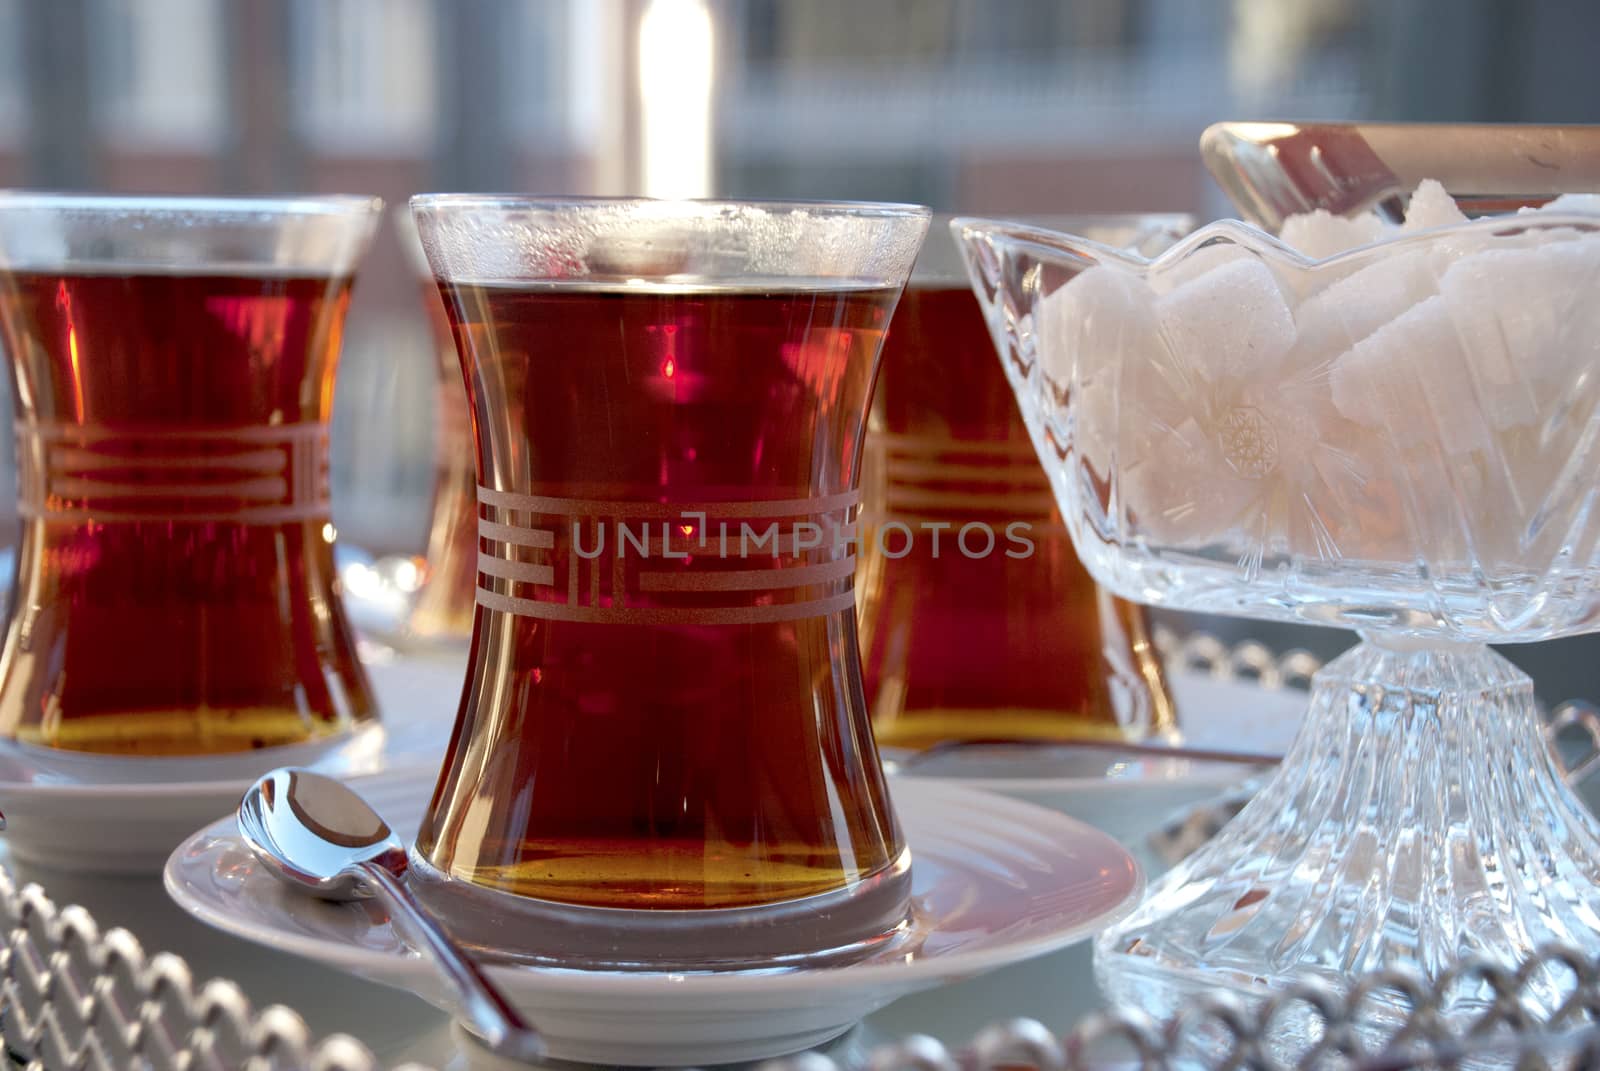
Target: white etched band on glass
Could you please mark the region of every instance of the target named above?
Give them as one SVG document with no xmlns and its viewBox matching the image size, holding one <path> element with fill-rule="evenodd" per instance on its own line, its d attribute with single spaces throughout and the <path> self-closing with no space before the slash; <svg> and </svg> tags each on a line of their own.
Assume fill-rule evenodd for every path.
<svg viewBox="0 0 1600 1071">
<path fill-rule="evenodd" d="M 876 523 L 964 518 L 974 515 L 1002 515 L 1011 520 L 1047 520 L 1056 509 L 1048 478 L 1029 442 L 969 441 L 934 435 L 909 435 L 872 431 L 867 436 L 868 469 L 877 481 L 872 520 Z"/>
<path fill-rule="evenodd" d="M 102 523 L 167 521 L 269 524 L 326 519 L 329 514 L 329 437 L 326 423 L 205 427 L 121 427 L 53 422 L 19 422 L 16 428 L 19 514 L 26 519 Z"/>
<path fill-rule="evenodd" d="M 549 620 L 623 624 L 754 624 L 818 617 L 854 608 L 858 492 L 785 500 L 660 503 L 528 495 L 479 487 L 478 605 L 494 611 Z"/>
</svg>

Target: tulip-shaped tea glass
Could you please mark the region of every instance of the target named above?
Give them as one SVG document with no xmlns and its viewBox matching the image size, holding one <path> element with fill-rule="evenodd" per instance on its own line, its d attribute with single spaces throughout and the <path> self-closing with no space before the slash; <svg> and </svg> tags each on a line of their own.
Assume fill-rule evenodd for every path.
<svg viewBox="0 0 1600 1071">
<path fill-rule="evenodd" d="M 928 224 L 926 210 L 906 206 L 518 199 L 446 195 L 415 198 L 415 216 L 461 351 L 477 453 L 478 575 L 469 674 L 450 752 L 414 850 L 418 889 L 464 939 L 514 954 L 578 966 L 705 968 L 768 963 L 875 946 L 901 929 L 908 907 L 909 859 L 879 771 L 862 689 L 854 601 L 861 451 L 871 384 L 889 318 Z"/>
<path fill-rule="evenodd" d="M 859 617 L 868 700 L 879 744 L 912 747 L 980 739 L 1146 738 L 1173 732 L 1173 710 L 1143 607 L 1109 595 L 1092 581 L 1079 563 L 1001 369 L 946 219 L 935 218 L 885 342 L 867 435 Z M 1186 215 L 1057 217 L 1036 222 L 1115 245 L 1156 253 L 1193 228 Z"/>
<path fill-rule="evenodd" d="M 1185 993 L 1223 988 L 1260 996 L 1307 972 L 1337 985 L 1374 967 L 1406 967 L 1435 977 L 1470 953 L 1511 964 L 1551 940 L 1600 953 L 1600 828 L 1562 781 L 1542 738 L 1530 680 L 1485 645 L 1589 632 L 1600 618 L 1600 301 L 1600 218 L 1545 214 L 1490 219 L 1408 235 L 1312 262 L 1248 225 L 1226 222 L 1203 228 L 1151 262 L 1078 238 L 999 223 L 956 221 L 970 275 L 1076 546 L 1093 576 L 1121 596 L 1186 609 L 1356 628 L 1364 641 L 1317 674 L 1304 727 L 1273 778 L 1223 833 L 1156 884 L 1141 909 L 1098 939 L 1097 970 L 1112 999 L 1167 1013 Z M 1456 984 L 1442 1014 L 1466 1018 L 1494 1004 L 1494 987 L 1479 977 Z M 1541 973 L 1526 990 L 1533 1010 L 1554 1008 L 1571 981 Z M 1404 996 L 1380 991 L 1366 1001 L 1373 1022 L 1399 1018 Z"/>
<path fill-rule="evenodd" d="M 364 197 L 261 200 L 109 197 L 0 193 L 0 320 L 14 385 L 21 537 L 0 671 L 0 734 L 28 744 L 80 751 L 151 755 L 216 754 L 334 739 L 375 717 L 375 708 L 338 597 L 328 493 L 328 425 L 339 345 L 354 267 L 375 226 L 380 204 Z"/>
</svg>

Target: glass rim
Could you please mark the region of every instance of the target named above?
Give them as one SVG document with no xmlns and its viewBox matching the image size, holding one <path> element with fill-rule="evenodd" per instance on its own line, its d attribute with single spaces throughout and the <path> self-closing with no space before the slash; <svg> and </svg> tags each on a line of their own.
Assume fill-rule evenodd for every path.
<svg viewBox="0 0 1600 1071">
<path fill-rule="evenodd" d="M 529 195 L 519 194 L 449 193 L 414 194 L 408 201 L 412 211 L 448 208 L 513 209 L 555 211 L 586 208 L 612 208 L 646 206 L 688 206 L 702 211 L 749 207 L 782 211 L 821 210 L 829 215 L 904 219 L 933 218 L 933 210 L 923 204 L 858 200 L 734 198 L 656 198 L 641 196 Z"/>
<path fill-rule="evenodd" d="M 1482 216 L 1455 223 L 1408 232 L 1396 228 L 1393 234 L 1322 257 L 1310 257 L 1257 225 L 1237 219 L 1221 219 L 1205 224 L 1154 256 L 1112 248 L 1087 237 L 996 218 L 965 216 L 950 220 L 951 233 L 962 243 L 978 235 L 1003 237 L 1011 246 L 1049 257 L 1068 255 L 1103 263 L 1113 263 L 1142 276 L 1151 274 L 1219 240 L 1242 247 L 1259 259 L 1269 259 L 1300 271 L 1336 270 L 1362 259 L 1408 251 L 1464 234 L 1493 233 L 1497 231 L 1577 229 L 1592 234 L 1600 231 L 1600 213 L 1535 211 Z"/>
<path fill-rule="evenodd" d="M 381 197 L 356 194 L 295 194 L 280 196 L 184 195 L 133 195 L 17 189 L 0 189 L 0 212 L 11 210 L 42 210 L 81 214 L 213 217 L 236 217 L 242 215 L 300 217 L 357 217 L 381 212 L 383 204 Z"/>
<path fill-rule="evenodd" d="M 1173 243 L 1195 230 L 1198 223 L 1197 214 L 1174 209 L 1101 212 L 1044 211 L 1014 213 L 1001 218 L 979 217 L 960 212 L 935 212 L 928 235 L 908 280 L 908 288 L 931 289 L 969 286 L 970 282 L 960 250 L 961 240 L 957 225 L 980 218 L 985 222 L 1006 222 L 1018 231 L 1076 235 L 1091 229 L 1106 231 L 1120 228 L 1133 231 L 1167 229 L 1174 233 Z"/>
</svg>

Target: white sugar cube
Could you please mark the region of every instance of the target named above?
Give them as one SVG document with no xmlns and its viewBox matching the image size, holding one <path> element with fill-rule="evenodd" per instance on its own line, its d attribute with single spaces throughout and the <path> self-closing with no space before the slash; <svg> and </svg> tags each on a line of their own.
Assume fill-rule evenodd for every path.
<svg viewBox="0 0 1600 1071">
<path fill-rule="evenodd" d="M 1304 301 L 1295 312 L 1297 335 L 1294 362 L 1296 366 L 1322 362 L 1336 357 L 1409 309 L 1437 292 L 1438 278 L 1435 259 L 1427 250 L 1411 250 L 1379 257 Z"/>
<path fill-rule="evenodd" d="M 1215 541 L 1250 512 L 1262 490 L 1261 482 L 1240 477 L 1222 461 L 1215 438 L 1191 418 L 1178 424 L 1162 426 L 1150 440 L 1137 463 L 1122 465 L 1118 484 L 1124 512 L 1132 518 L 1138 531 L 1153 543 L 1193 547 Z"/>
<path fill-rule="evenodd" d="M 1295 322 L 1272 270 L 1253 256 L 1229 261 L 1156 300 L 1156 312 L 1168 350 L 1179 365 L 1193 368 L 1203 380 L 1215 384 L 1227 379 L 1272 374 L 1295 341 Z"/>
<path fill-rule="evenodd" d="M 1466 218 L 1442 184 L 1431 178 L 1421 182 L 1409 200 L 1402 231 L 1409 232 L 1464 223 Z"/>
<path fill-rule="evenodd" d="M 1098 264 L 1079 273 L 1042 302 L 1036 319 L 1038 359 L 1045 377 L 1063 389 L 1070 383 L 1077 361 L 1086 362 L 1079 374 L 1087 379 L 1131 347 L 1148 342 L 1154 335 L 1155 322 L 1149 289 L 1134 272 Z"/>
<path fill-rule="evenodd" d="M 1345 418 L 1377 431 L 1380 439 L 1404 449 L 1436 442 L 1449 455 L 1490 446 L 1490 430 L 1457 325 L 1442 297 L 1428 298 L 1370 334 L 1337 359 L 1329 373 L 1334 405 Z"/>
<path fill-rule="evenodd" d="M 1519 220 L 1505 228 L 1476 227 L 1352 255 L 1313 273 L 1301 271 L 1223 240 L 1141 273 L 1116 266 L 1085 270 L 1036 309 L 1039 365 L 1055 406 L 1071 405 L 1069 433 L 1078 461 L 1115 480 L 1120 509 L 1145 539 L 1163 545 L 1251 547 L 1308 558 L 1348 557 L 1402 563 L 1424 553 L 1443 572 L 1473 554 L 1490 564 L 1530 552 L 1521 542 L 1595 410 L 1600 352 L 1600 238 L 1576 225 L 1553 232 Z M 1399 234 L 1374 220 L 1348 221 L 1328 216 L 1302 218 L 1285 232 L 1317 257 Z M 1449 226 L 1464 218 L 1440 185 L 1425 182 L 1413 197 L 1406 231 Z"/>
<path fill-rule="evenodd" d="M 1477 382 L 1481 384 L 1489 419 L 1498 428 L 1535 423 L 1573 372 L 1591 369 L 1600 356 L 1600 306 L 1593 297 L 1600 289 L 1600 238 L 1589 237 L 1576 240 L 1546 242 L 1535 247 L 1489 249 L 1456 262 L 1442 279 L 1441 294 L 1456 325 Z"/>
<path fill-rule="evenodd" d="M 1345 251 L 1382 240 L 1390 230 L 1379 217 L 1370 213 L 1354 218 L 1335 216 L 1322 208 L 1312 212 L 1293 215 L 1285 220 L 1280 232 L 1281 241 L 1311 259 L 1324 259 Z"/>
<path fill-rule="evenodd" d="M 1037 316 L 1037 349 L 1042 373 L 1053 398 L 1064 398 L 1072 390 L 1074 442 L 1078 455 L 1100 475 L 1105 475 L 1123 454 L 1136 455 L 1153 425 L 1173 416 L 1178 399 L 1159 369 L 1166 356 L 1154 314 L 1152 295 L 1143 280 L 1130 272 L 1098 265 L 1079 274 L 1043 301 Z"/>
<path fill-rule="evenodd" d="M 1600 194 L 1569 193 L 1561 195 L 1531 211 L 1567 214 L 1600 214 Z"/>
</svg>

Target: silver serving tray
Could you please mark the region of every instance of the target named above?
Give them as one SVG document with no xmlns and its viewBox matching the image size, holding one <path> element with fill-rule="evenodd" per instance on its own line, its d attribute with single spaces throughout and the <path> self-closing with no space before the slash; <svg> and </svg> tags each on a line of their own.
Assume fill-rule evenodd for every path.
<svg viewBox="0 0 1600 1071">
<path fill-rule="evenodd" d="M 1431 988 L 1418 976 L 1391 970 L 1363 979 L 1346 995 L 1314 980 L 1260 1005 L 1247 1005 L 1222 992 L 1196 1001 L 1169 1023 L 1157 1023 L 1135 1008 L 1121 1008 L 1093 1015 L 1062 1037 L 1032 1018 L 994 1022 L 963 1045 L 947 1046 L 928 1036 L 911 1036 L 860 1054 L 805 1053 L 763 1064 L 763 1071 L 843 1071 L 844 1067 L 883 1071 L 1000 1071 L 1029 1066 L 1051 1071 L 1117 1067 L 1217 1069 L 1338 1067 L 1363 1071 L 1492 1063 L 1508 1067 L 1575 1068 L 1600 1066 L 1600 962 L 1585 961 L 1575 950 L 1552 947 L 1513 973 L 1484 962 L 1467 962 Z M 0 866 L 0 1044 L 9 1066 L 36 1071 L 378 1071 L 379 1063 L 364 1044 L 340 1034 L 316 1042 L 301 1015 L 281 1005 L 256 1011 L 238 985 L 217 979 L 198 986 L 186 961 L 170 952 L 147 956 L 136 938 L 124 928 L 104 932 L 82 907 L 58 908 L 38 884 L 19 888 Z M 1319 663 L 1303 650 L 1279 656 L 1255 641 L 1231 647 L 1206 634 L 1156 637 L 1170 665 L 1227 679 L 1252 678 L 1265 688 L 1304 685 Z M 1442 994 L 1461 976 L 1486 978 L 1501 998 L 1477 1022 L 1451 1035 L 1435 1013 Z M 1412 1010 L 1401 1026 L 1379 1044 L 1359 1036 L 1353 1023 L 1362 1001 L 1377 990 L 1403 994 Z M 1567 972 L 1573 980 L 1570 999 L 1547 1020 L 1532 1016 L 1518 997 L 1526 978 L 1545 968 Z M 1276 1017 L 1290 1011 L 1320 1020 L 1322 1041 L 1301 1053 L 1283 1054 L 1262 1041 Z M 1598 718 L 1573 716 L 1585 733 L 1597 732 Z"/>
</svg>

